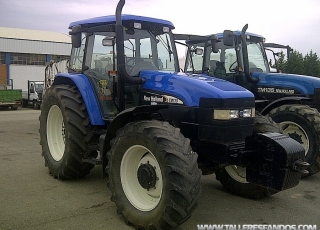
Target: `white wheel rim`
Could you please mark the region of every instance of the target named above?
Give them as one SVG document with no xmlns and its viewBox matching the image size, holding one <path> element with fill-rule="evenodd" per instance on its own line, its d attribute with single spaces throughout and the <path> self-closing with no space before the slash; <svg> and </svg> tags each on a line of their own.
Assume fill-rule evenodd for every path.
<svg viewBox="0 0 320 230">
<path fill-rule="evenodd" d="M 246 179 L 246 167 L 242 167 L 234 165 L 229 165 L 231 166 L 226 166 L 225 169 L 230 176 L 235 180 L 241 183 L 248 183 Z"/>
<path fill-rule="evenodd" d="M 61 160 L 64 154 L 65 146 L 65 128 L 63 120 L 63 117 L 60 108 L 56 105 L 52 105 L 48 113 L 47 122 L 47 139 L 48 145 L 51 155 L 55 161 L 57 161 Z"/>
<path fill-rule="evenodd" d="M 291 136 L 294 139 L 292 136 L 292 134 L 297 135 L 299 135 L 301 139 L 301 142 L 297 140 L 304 148 L 305 150 L 305 156 L 308 152 L 309 148 L 309 139 L 307 134 L 301 126 L 293 122 L 290 121 L 280 122 L 281 127 L 283 130 L 284 134 Z"/>
<path fill-rule="evenodd" d="M 163 185 L 161 170 L 156 158 L 148 149 L 143 146 L 139 145 L 134 145 L 125 152 L 121 162 L 120 175 L 122 187 L 125 194 L 130 203 L 136 208 L 141 211 L 148 211 L 153 210 L 157 206 L 160 201 L 162 193 Z M 147 164 L 147 163 L 151 164 L 155 169 L 157 180 L 154 188 L 151 188 L 148 190 L 142 187 L 139 182 L 137 176 L 138 169 L 141 164 Z"/>
</svg>

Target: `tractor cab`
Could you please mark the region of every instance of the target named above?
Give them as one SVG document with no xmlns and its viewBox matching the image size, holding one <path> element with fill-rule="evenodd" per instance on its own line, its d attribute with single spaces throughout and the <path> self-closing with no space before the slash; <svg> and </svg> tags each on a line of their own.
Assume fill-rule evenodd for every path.
<svg viewBox="0 0 320 230">
<path fill-rule="evenodd" d="M 114 118 L 117 113 L 127 108 L 139 105 L 138 101 L 137 87 L 145 82 L 142 72 L 146 70 L 159 71 L 167 71 L 174 72 L 179 70 L 177 55 L 173 41 L 171 30 L 175 28 L 171 22 L 164 20 L 146 17 L 131 15 L 121 15 L 121 19 L 118 23 L 123 25 L 117 25 L 117 16 L 108 16 L 89 19 L 71 23 L 69 27 L 72 38 L 72 49 L 70 65 L 71 69 L 75 72 L 82 73 L 88 77 L 96 89 L 96 93 L 105 118 Z"/>
<path fill-rule="evenodd" d="M 211 48 L 211 40 L 209 39 L 200 43 L 194 40 L 185 41 L 188 47 L 187 51 L 186 60 L 185 71 L 195 73 L 204 73 L 216 77 L 224 79 L 243 86 L 247 88 L 248 84 L 246 83 L 255 83 L 256 79 L 251 79 L 251 73 L 258 72 L 269 73 L 270 69 L 264 49 L 263 43 L 265 39 L 259 35 L 251 33 L 245 33 L 245 38 L 246 46 L 243 46 L 242 39 L 242 31 L 226 31 L 223 33 L 216 35 L 219 40 L 216 45 L 219 52 L 213 52 Z M 198 55 L 194 51 L 199 49 L 203 50 L 203 55 Z M 247 51 L 243 51 L 246 47 Z M 247 64 L 249 68 L 245 68 Z M 247 53 L 249 55 L 243 55 Z"/>
</svg>

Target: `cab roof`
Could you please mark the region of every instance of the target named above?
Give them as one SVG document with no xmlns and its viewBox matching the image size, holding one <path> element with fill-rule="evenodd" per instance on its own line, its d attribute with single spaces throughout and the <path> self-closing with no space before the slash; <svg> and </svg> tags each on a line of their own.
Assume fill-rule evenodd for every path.
<svg viewBox="0 0 320 230">
<path fill-rule="evenodd" d="M 260 35 L 248 32 L 245 32 L 247 33 L 245 34 L 250 36 L 259 38 L 264 39 L 264 37 Z M 216 35 L 218 39 L 223 39 L 223 33 L 218 33 L 216 34 L 212 34 L 208 35 L 207 34 L 208 40 L 210 36 L 215 35 Z M 199 41 L 195 40 L 186 40 L 185 42 L 188 44 L 193 44 L 200 43 Z M 240 36 L 242 32 L 240 31 L 233 31 L 234 35 L 239 36 Z M 206 41 L 205 39 L 201 42 L 205 42 Z"/>
<path fill-rule="evenodd" d="M 84 20 L 77 21 L 70 23 L 69 28 L 70 29 L 75 26 L 80 25 L 86 27 L 96 26 L 106 24 L 115 24 L 116 22 L 116 17 L 115 15 L 111 15 L 109 16 L 104 16 L 86 19 Z M 136 22 L 146 22 L 158 24 L 169 27 L 170 29 L 174 29 L 175 28 L 173 24 L 169 21 L 155 18 L 140 16 L 135 15 L 123 14 L 122 17 L 122 21 L 125 22 L 131 22 L 129 21 Z"/>
<path fill-rule="evenodd" d="M 256 34 L 248 32 L 246 32 L 246 35 L 248 35 L 260 38 L 264 38 L 263 36 Z M 218 33 L 216 34 L 218 38 L 218 39 L 222 39 L 223 37 L 223 33 Z M 234 34 L 238 36 L 240 36 L 242 32 L 240 31 L 233 31 Z"/>
</svg>

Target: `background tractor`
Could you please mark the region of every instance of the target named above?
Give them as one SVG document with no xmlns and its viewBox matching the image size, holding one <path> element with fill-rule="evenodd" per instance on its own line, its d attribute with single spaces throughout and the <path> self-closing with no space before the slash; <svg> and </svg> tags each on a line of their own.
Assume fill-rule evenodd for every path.
<svg viewBox="0 0 320 230">
<path fill-rule="evenodd" d="M 255 95 L 256 103 L 256 110 L 263 115 L 267 115 L 280 125 L 284 133 L 302 144 L 305 149 L 306 161 L 311 165 L 308 169 L 308 176 L 320 171 L 320 116 L 319 112 L 320 106 L 320 79 L 315 77 L 280 73 L 274 73 L 278 71 L 271 71 L 265 49 L 270 48 L 286 48 L 290 53 L 291 47 L 270 43 L 264 43 L 265 39 L 261 36 L 256 34 L 246 32 L 248 26 L 247 25 L 240 31 L 235 31 L 225 30 L 224 33 L 216 34 L 219 40 L 216 42 L 217 52 L 212 52 L 210 36 L 201 41 L 190 39 L 185 41 L 188 47 L 185 69 L 185 73 L 193 73 L 204 74 L 226 80 L 237 84 L 249 90 Z"/>
<path fill-rule="evenodd" d="M 45 163 L 54 178 L 69 179 L 86 176 L 95 165 L 102 165 L 103 170 L 108 177 L 108 184 L 112 194 L 111 198 L 116 204 L 118 213 L 122 214 L 127 222 L 140 229 L 172 229 L 187 220 L 196 206 L 200 193 L 200 175 L 220 171 L 220 180 L 227 189 L 243 196 L 256 198 L 268 196 L 297 185 L 306 165 L 304 161 L 304 149 L 298 142 L 280 133 L 277 125 L 267 118 L 255 115 L 255 104 L 254 95 L 249 91 L 233 83 L 203 75 L 188 75 L 180 73 L 176 48 L 172 32 L 174 25 L 169 21 L 147 17 L 121 14 L 125 1 L 119 0 L 115 15 L 87 19 L 71 23 L 69 27 L 72 40 L 72 50 L 68 72 L 56 74 L 54 78 L 46 77 L 46 87 L 41 108 L 40 123 L 40 142 Z"/>
</svg>

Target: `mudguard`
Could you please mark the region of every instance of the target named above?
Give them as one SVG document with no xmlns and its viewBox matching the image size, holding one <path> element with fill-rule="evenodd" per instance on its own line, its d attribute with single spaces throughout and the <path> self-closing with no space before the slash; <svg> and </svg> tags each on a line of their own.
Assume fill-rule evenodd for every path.
<svg viewBox="0 0 320 230">
<path fill-rule="evenodd" d="M 54 80 L 53 85 L 64 84 L 74 84 L 79 90 L 83 98 L 89 115 L 90 121 L 92 125 L 105 125 L 105 123 L 102 117 L 98 100 L 93 89 L 93 87 L 87 77 L 83 74 L 79 74 L 59 73 L 61 74 L 57 74 Z"/>
</svg>

